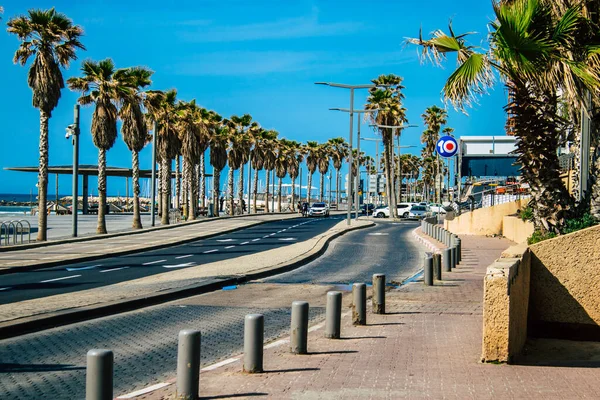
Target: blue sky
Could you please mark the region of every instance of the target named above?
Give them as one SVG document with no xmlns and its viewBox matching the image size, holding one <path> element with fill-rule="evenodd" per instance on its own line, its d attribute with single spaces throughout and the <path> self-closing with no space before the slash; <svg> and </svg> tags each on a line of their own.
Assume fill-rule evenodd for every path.
<svg viewBox="0 0 600 400">
<path fill-rule="evenodd" d="M 425 108 L 434 104 L 442 105 L 440 92 L 455 63 L 450 59 L 445 69 L 420 64 L 416 48 L 403 46 L 404 38 L 417 36 L 421 25 L 425 35 L 437 28 L 446 28 L 450 17 L 457 32 L 474 31 L 482 33 L 471 37 L 474 44 L 480 45 L 493 14 L 491 0 L 465 0 L 460 3 L 436 0 L 425 2 L 393 0 L 347 1 L 181 1 L 170 4 L 163 1 L 10 1 L 4 3 L 3 23 L 30 8 L 46 8 L 54 6 L 84 28 L 83 42 L 87 48 L 64 74 L 65 78 L 79 75 L 81 60 L 112 58 L 118 67 L 144 65 L 155 71 L 153 89 L 177 88 L 180 99 L 193 99 L 224 116 L 249 113 L 264 127 L 279 130 L 280 136 L 300 141 L 326 141 L 329 137 L 348 136 L 348 116 L 342 112 L 327 111 L 331 107 L 349 107 L 349 91 L 314 85 L 317 80 L 357 84 L 366 83 L 381 74 L 393 73 L 403 77 L 409 122 L 420 127 L 404 130 L 402 145 L 418 145 L 423 126 L 420 116 Z M 18 45 L 18 38 L 0 33 L 0 72 L 4 79 L 0 107 L 3 125 L 0 131 L 0 193 L 26 193 L 35 188 L 37 175 L 4 171 L 5 166 L 38 165 L 39 113 L 31 105 L 31 92 L 26 83 L 27 69 L 13 64 L 12 56 Z M 449 109 L 449 124 L 457 135 L 503 135 L 505 94 L 499 85 L 466 115 Z M 77 94 L 65 89 L 50 121 L 50 165 L 69 165 L 72 161 L 72 145 L 65 138 L 65 127 L 71 122 Z M 82 108 L 81 123 L 82 133 L 80 163 L 97 164 L 97 152 L 89 135 L 92 107 Z M 108 166 L 130 167 L 130 154 L 120 136 L 115 146 L 108 153 Z M 109 180 L 108 193 L 125 195 L 125 181 L 117 178 Z M 150 168 L 151 152 L 148 146 L 141 154 L 141 168 Z M 60 180 L 60 193 L 70 193 L 70 177 L 64 175 Z M 365 92 L 357 92 L 355 107 L 361 108 L 367 98 Z M 375 143 L 361 142 L 362 149 L 375 156 Z M 366 124 L 362 126 L 363 137 L 376 137 Z M 54 177 L 50 177 L 49 194 L 54 192 Z M 95 189 L 96 181 L 91 179 L 90 187 Z"/>
</svg>

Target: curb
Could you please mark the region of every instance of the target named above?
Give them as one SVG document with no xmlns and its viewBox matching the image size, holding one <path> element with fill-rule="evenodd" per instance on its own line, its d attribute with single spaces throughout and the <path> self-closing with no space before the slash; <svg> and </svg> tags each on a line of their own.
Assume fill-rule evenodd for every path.
<svg viewBox="0 0 600 400">
<path fill-rule="evenodd" d="M 348 232 L 375 226 L 375 222 L 368 225 L 352 227 L 336 233 L 326 238 L 322 238 L 309 250 L 304 254 L 282 264 L 252 273 L 233 277 L 219 278 L 214 278 L 196 285 L 164 291 L 154 295 L 146 295 L 96 306 L 87 306 L 78 308 L 74 310 L 63 310 L 41 316 L 35 316 L 24 318 L 17 322 L 9 322 L 0 324 L 0 340 L 25 334 L 37 332 L 47 329 L 85 321 L 101 317 L 114 315 L 191 296 L 208 293 L 219 290 L 226 286 L 240 284 L 293 270 L 317 258 L 326 251 L 330 242 Z"/>
<path fill-rule="evenodd" d="M 431 242 L 427 239 L 417 234 L 417 231 L 422 228 L 419 227 L 412 231 L 414 237 L 433 252 L 434 253 L 441 254 L 441 253 L 440 249 L 435 246 L 434 243 Z"/>
</svg>

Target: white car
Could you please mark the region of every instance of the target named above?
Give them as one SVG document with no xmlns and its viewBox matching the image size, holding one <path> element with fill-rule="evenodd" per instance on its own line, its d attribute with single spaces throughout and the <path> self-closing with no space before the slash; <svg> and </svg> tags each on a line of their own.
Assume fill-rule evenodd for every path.
<svg viewBox="0 0 600 400">
<path fill-rule="evenodd" d="M 398 203 L 397 206 L 397 213 L 399 217 L 407 218 L 409 214 L 410 209 L 414 203 Z M 372 212 L 374 216 L 379 218 L 390 217 L 390 213 L 389 206 L 378 208 Z"/>
<path fill-rule="evenodd" d="M 329 215 L 329 208 L 326 203 L 315 203 L 310 207 L 309 212 L 309 216 L 317 217 L 318 216 L 328 217 Z"/>
<path fill-rule="evenodd" d="M 431 210 L 429 206 L 419 205 L 413 205 L 410 210 L 409 213 L 408 218 L 414 218 L 419 219 L 427 217 L 431 214 Z"/>
</svg>

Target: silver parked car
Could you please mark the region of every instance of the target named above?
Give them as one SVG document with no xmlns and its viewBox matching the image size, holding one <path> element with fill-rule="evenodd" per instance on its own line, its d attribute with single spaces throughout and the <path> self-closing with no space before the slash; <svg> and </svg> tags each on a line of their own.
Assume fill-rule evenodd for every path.
<svg viewBox="0 0 600 400">
<path fill-rule="evenodd" d="M 310 207 L 309 212 L 309 216 L 317 217 L 318 216 L 328 217 L 329 215 L 329 208 L 326 203 L 315 203 Z"/>
<path fill-rule="evenodd" d="M 429 206 L 419 205 L 413 205 L 410 209 L 408 216 L 408 218 L 412 218 L 421 219 L 427 217 L 431 215 L 431 210 Z"/>
</svg>

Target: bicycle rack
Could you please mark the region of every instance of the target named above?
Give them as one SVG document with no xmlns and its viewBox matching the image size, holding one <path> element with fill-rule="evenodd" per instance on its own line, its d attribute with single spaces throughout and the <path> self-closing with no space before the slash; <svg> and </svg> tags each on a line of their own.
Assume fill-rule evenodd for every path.
<svg viewBox="0 0 600 400">
<path fill-rule="evenodd" d="M 4 238 L 4 245 L 9 246 L 11 243 L 11 235 L 12 237 L 12 244 L 24 244 L 24 235 L 28 233 L 28 242 L 31 242 L 31 224 L 26 220 L 12 220 L 10 221 L 4 221 L 0 222 L 0 245 L 2 245 L 2 241 Z M 27 224 L 27 228 L 25 228 L 24 224 Z"/>
<path fill-rule="evenodd" d="M 2 240 L 3 236 L 5 240 L 5 245 L 8 245 L 9 241 L 9 229 L 8 225 L 4 222 L 0 222 L 0 245 L 2 244 Z M 4 236 L 2 233 L 4 229 Z"/>
</svg>

